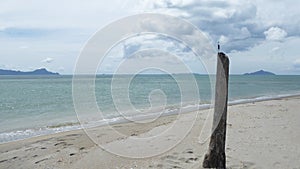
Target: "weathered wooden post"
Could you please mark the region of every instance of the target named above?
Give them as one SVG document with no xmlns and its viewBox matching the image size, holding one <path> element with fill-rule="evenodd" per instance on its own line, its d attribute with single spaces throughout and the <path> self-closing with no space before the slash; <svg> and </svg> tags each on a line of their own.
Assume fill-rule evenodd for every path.
<svg viewBox="0 0 300 169">
<path fill-rule="evenodd" d="M 228 91 L 229 64 L 229 59 L 224 53 L 220 52 L 218 53 L 217 70 L 216 78 L 215 97 L 215 101 L 213 121 L 212 135 L 211 135 L 208 153 L 205 155 L 203 163 L 203 168 L 216 168 L 221 169 L 226 168 L 225 142 L 226 138 L 226 127 L 227 113 Z"/>
</svg>

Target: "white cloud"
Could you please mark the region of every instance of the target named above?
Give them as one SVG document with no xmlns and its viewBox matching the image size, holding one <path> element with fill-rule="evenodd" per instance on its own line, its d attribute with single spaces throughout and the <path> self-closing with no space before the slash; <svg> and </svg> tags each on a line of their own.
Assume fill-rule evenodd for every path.
<svg viewBox="0 0 300 169">
<path fill-rule="evenodd" d="M 294 68 L 299 69 L 300 69 L 300 59 L 296 59 L 298 60 L 295 60 L 293 64 Z"/>
<path fill-rule="evenodd" d="M 1 26 L 0 24 L 0 32 L 5 30 L 7 28 L 5 26 Z"/>
<path fill-rule="evenodd" d="M 107 68 L 111 69 L 113 72 L 117 71 L 118 73 L 127 74 L 131 74 L 136 73 L 142 70 L 150 70 L 148 69 L 162 70 L 169 73 L 189 73 L 192 68 L 186 65 L 184 61 L 179 57 L 170 53 L 167 51 L 160 49 L 152 49 L 148 50 L 140 50 L 132 55 L 129 59 L 125 59 L 115 68 L 106 63 L 101 66 L 100 72 L 110 71 Z M 202 67 L 200 63 L 198 63 L 198 67 Z"/>
<path fill-rule="evenodd" d="M 28 49 L 29 47 L 25 45 L 23 45 L 18 48 L 22 49 Z"/>
<path fill-rule="evenodd" d="M 300 13 L 299 11 L 300 1 L 290 0 L 254 0 L 258 10 L 256 22 L 260 24 L 265 25 L 265 29 L 274 26 L 278 26 L 282 28 L 287 32 L 289 36 L 299 36 L 300 34 Z"/>
<path fill-rule="evenodd" d="M 274 45 L 280 45 L 278 46 L 274 46 L 274 47 L 269 49 L 269 53 L 270 59 L 275 60 L 283 60 L 286 56 L 285 57 L 286 50 L 285 52 L 284 48 L 280 47 L 281 46 L 280 44 L 276 44 L 276 43 L 280 43 L 281 42 L 276 42 L 276 40 Z M 275 42 L 273 41 L 268 41 L 271 42 Z"/>
<path fill-rule="evenodd" d="M 239 51 L 247 49 L 253 46 L 258 42 L 264 39 L 263 35 L 256 32 L 262 28 L 257 29 L 253 21 L 256 15 L 256 7 L 252 1 L 218 1 L 196 0 L 183 1 L 173 0 L 165 0 L 161 1 L 153 1 L 153 5 L 149 5 L 150 11 L 158 11 L 163 13 L 170 14 L 184 18 L 188 20 L 194 24 L 199 28 L 210 36 L 215 43 L 219 40 L 221 42 L 220 37 L 226 38 L 226 42 L 229 43 L 223 46 L 223 51 L 228 52 L 235 50 Z M 243 39 L 244 43 L 239 42 Z"/>
<path fill-rule="evenodd" d="M 246 50 L 253 52 L 252 48 L 269 43 L 276 43 L 269 48 L 261 50 L 268 52 L 263 54 L 257 52 L 256 55 L 262 58 L 269 58 L 272 56 L 276 62 L 277 68 L 288 66 L 292 68 L 296 56 L 299 56 L 298 45 L 299 39 L 295 42 L 291 42 L 290 38 L 300 38 L 300 14 L 299 9 L 300 1 L 290 0 L 246 0 L 242 1 L 230 0 L 162 0 L 158 1 L 148 0 L 143 0 L 133 1 L 123 0 L 102 1 L 92 0 L 88 3 L 84 4 L 79 0 L 73 0 L 70 8 L 71 1 L 67 1 L 61 2 L 57 0 L 41 2 L 37 0 L 32 0 L 32 3 L 24 2 L 16 0 L 0 1 L 0 16 L 6 16 L 1 18 L 0 25 L 0 61 L 2 64 L 18 66 L 22 69 L 30 67 L 37 67 L 41 65 L 40 60 L 44 59 L 44 63 L 50 63 L 51 61 L 39 56 L 52 56 L 56 61 L 50 65 L 57 68 L 64 64 L 66 74 L 72 72 L 75 62 L 80 50 L 89 36 L 98 29 L 113 21 L 122 17 L 143 12 L 156 12 L 168 14 L 186 19 L 202 30 L 215 41 L 219 40 L 227 43 L 222 45 L 222 51 L 229 53 L 235 50 L 242 53 Z M 156 40 L 160 45 L 156 46 L 167 48 L 176 51 L 181 49 L 170 43 L 164 43 Z M 190 31 L 179 25 L 175 25 L 173 30 L 179 30 L 181 33 Z M 239 64 L 242 68 L 246 65 L 245 58 L 255 58 L 254 54 L 252 57 L 244 56 Z M 155 23 L 157 26 L 152 29 L 160 31 L 160 23 Z M 122 57 L 122 52 L 116 52 L 115 57 Z M 146 40 L 141 43 L 152 43 L 152 40 Z M 259 61 L 254 61 L 254 66 L 258 65 Z M 286 59 L 286 63 L 281 63 L 282 59 Z M 277 45 L 280 49 L 272 50 Z M 128 51 L 133 50 L 133 48 L 128 48 Z M 133 46 L 128 43 L 128 47 Z M 239 68 L 236 72 L 243 69 Z M 15 62 L 17 59 L 19 63 Z"/>
<path fill-rule="evenodd" d="M 108 58 L 114 59 L 118 60 L 126 58 L 131 58 L 133 54 L 139 51 L 153 49 L 158 49 L 162 50 L 167 51 L 182 58 L 183 60 L 187 61 L 191 61 L 195 60 L 190 55 L 194 55 L 191 49 L 189 48 L 184 44 L 177 40 L 167 36 L 152 34 L 145 34 L 147 35 L 143 35 L 130 38 L 117 45 L 112 49 L 108 55 Z M 136 55 L 139 56 L 141 55 Z"/>
<path fill-rule="evenodd" d="M 44 28 L 48 29 L 55 28 L 53 29 L 66 28 L 73 28 L 96 29 L 99 27 L 103 26 L 102 23 L 108 22 L 122 16 L 119 14 L 124 12 L 125 16 L 131 8 L 133 1 L 129 1 L 125 0 L 121 2 L 120 0 L 112 0 L 108 3 L 105 1 L 92 0 L 87 3 L 83 5 L 81 1 L 79 0 L 66 1 L 62 2 L 58 0 L 46 1 L 42 2 L 38 0 L 31 0 L 30 3 L 26 2 L 21 2 L 17 0 L 12 0 L 8 1 L 0 1 L 0 16 L 6 16 L 1 18 L 1 22 L 6 26 L 10 27 L 33 28 Z M 118 9 L 119 10 L 115 10 L 117 5 Z"/>
<path fill-rule="evenodd" d="M 247 27 L 242 27 L 240 31 L 241 35 L 240 34 L 240 39 L 244 39 L 250 37 L 251 37 L 251 33 L 249 31 Z"/>
<path fill-rule="evenodd" d="M 190 0 L 186 1 L 182 0 L 166 0 L 156 1 L 142 0 L 145 10 L 151 12 L 156 11 L 181 17 L 190 21 L 202 30 L 208 33 L 215 42 L 223 35 L 228 38 L 228 43 L 222 47 L 225 52 L 235 51 L 243 51 L 248 50 L 266 40 L 266 36 L 270 40 L 280 41 L 289 36 L 300 36 L 300 14 L 298 8 L 300 1 L 288 0 L 284 1 L 262 0 L 247 0 L 243 1 L 227 0 L 212 1 L 206 0 Z M 274 27 L 276 32 L 267 32 L 270 27 Z M 289 12 L 285 11 L 288 7 Z"/>
<path fill-rule="evenodd" d="M 270 52 L 273 53 L 271 52 L 276 52 L 280 50 L 280 47 L 275 47 L 271 49 Z"/>
<path fill-rule="evenodd" d="M 235 10 L 219 10 L 215 11 L 211 11 L 213 12 L 213 16 L 216 18 L 223 19 L 228 19 L 232 17 L 235 12 Z"/>
<path fill-rule="evenodd" d="M 64 72 L 65 70 L 65 68 L 61 66 L 61 67 L 58 68 L 59 73 L 60 72 Z"/>
<path fill-rule="evenodd" d="M 227 43 L 229 40 L 229 38 L 223 35 L 221 35 L 219 39 L 219 42 L 222 44 L 220 45 Z"/>
<path fill-rule="evenodd" d="M 13 70 L 20 70 L 20 67 L 19 66 L 15 66 L 10 64 L 9 65 L 5 64 L 1 64 L 0 67 L 0 69 Z"/>
<path fill-rule="evenodd" d="M 272 27 L 270 28 L 266 31 L 264 33 L 267 40 L 281 41 L 282 40 L 287 36 L 287 32 L 284 30 L 278 27 Z"/>
<path fill-rule="evenodd" d="M 196 72 L 205 72 L 203 67 L 201 67 L 202 64 L 199 58 L 193 53 L 191 49 L 184 44 L 177 40 L 167 36 L 162 35 L 150 34 L 141 35 L 127 39 L 121 43 L 117 44 L 114 48 L 112 48 L 103 61 L 99 67 L 98 73 L 111 73 L 115 71 L 120 63 L 125 62 L 139 65 L 135 65 L 127 66 L 133 68 L 137 66 L 142 66 L 141 64 L 147 65 L 147 62 L 154 62 L 162 67 L 172 67 L 176 69 L 181 62 L 177 62 L 180 60 L 187 65 L 192 64 L 198 65 L 195 67 L 190 67 Z M 176 56 L 176 60 L 170 56 Z M 122 46 L 122 51 L 115 49 L 120 49 Z M 130 59 L 132 61 L 126 61 Z M 129 67 L 128 70 L 132 70 Z"/>
<path fill-rule="evenodd" d="M 46 58 L 40 62 L 49 63 L 50 63 L 54 61 L 54 59 L 49 57 Z"/>
<path fill-rule="evenodd" d="M 6 69 L 7 66 L 4 64 L 0 64 L 0 69 Z"/>
</svg>

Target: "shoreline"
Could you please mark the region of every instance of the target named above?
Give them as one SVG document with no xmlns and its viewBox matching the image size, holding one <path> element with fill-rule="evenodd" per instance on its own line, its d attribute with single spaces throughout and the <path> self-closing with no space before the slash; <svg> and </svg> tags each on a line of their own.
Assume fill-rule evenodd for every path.
<svg viewBox="0 0 300 169">
<path fill-rule="evenodd" d="M 28 139 L 45 136 L 49 135 L 53 135 L 66 132 L 81 130 L 99 127 L 110 125 L 123 124 L 132 122 L 128 120 L 121 117 L 116 117 L 116 118 L 101 120 L 103 121 L 98 121 L 94 122 L 88 126 L 83 127 L 78 120 L 78 122 L 66 122 L 66 124 L 79 124 L 77 125 L 69 125 L 59 124 L 64 126 L 60 127 L 56 127 L 48 126 L 42 129 L 43 128 L 35 129 L 27 129 L 15 131 L 0 133 L 0 135 L 3 134 L 13 133 L 17 132 L 18 133 L 30 130 L 42 131 L 49 130 L 51 131 L 48 133 L 43 134 L 39 134 L 23 138 L 9 141 L 0 142 L 0 146 L 2 144 L 14 142 L 18 141 L 22 141 Z M 273 95 L 267 96 L 261 96 L 253 98 L 243 99 L 239 99 L 231 101 L 228 102 L 228 106 L 240 105 L 250 103 L 254 103 L 273 100 L 289 98 L 298 97 L 300 97 L 300 93 L 295 93 L 297 94 L 283 94 L 272 96 Z M 181 113 L 182 114 L 190 113 L 196 111 L 200 111 L 205 110 L 212 109 L 214 106 L 210 104 L 206 104 L 195 106 L 197 105 L 190 105 L 186 104 L 188 105 L 183 106 Z M 147 115 L 137 116 L 135 120 L 139 120 L 137 121 L 152 119 L 150 118 L 156 115 L 154 114 L 150 114 L 152 115 Z M 161 117 L 178 115 L 178 111 L 173 111 L 173 110 L 166 113 L 161 114 L 160 118 Z M 68 128 L 70 129 L 65 129 Z"/>
<path fill-rule="evenodd" d="M 36 168 L 147 168 L 201 168 L 201 164 L 208 147 L 208 140 L 204 144 L 199 143 L 199 137 L 200 131 L 210 110 L 201 110 L 192 129 L 184 139 L 173 148 L 154 157 L 132 159 L 116 155 L 99 147 L 89 138 L 83 130 L 77 130 L 64 132 L 21 140 L 0 144 L 0 168 Z M 299 108 L 300 96 L 294 96 L 277 99 L 234 105 L 228 107 L 228 113 L 226 149 L 228 168 L 294 168 L 300 165 L 297 159 L 300 159 L 300 135 L 299 131 L 300 127 L 298 120 L 300 116 L 298 112 Z M 175 115 L 171 115 L 162 117 L 153 122 L 144 124 L 126 123 L 97 127 L 89 129 L 99 140 L 102 145 L 108 146 L 127 145 L 131 138 L 148 136 L 156 132 L 164 131 L 168 127 L 172 127 L 174 121 L 179 120 Z M 128 148 L 133 151 L 137 149 L 144 153 L 153 149 L 145 146 L 131 145 Z M 160 145 L 168 145 L 174 138 L 169 136 L 166 138 L 162 138 L 159 142 Z M 190 120 L 184 120 L 176 125 L 183 127 L 189 124 Z M 182 118 L 188 117 L 195 112 L 183 114 Z M 121 136 L 113 133 L 114 130 L 124 134 Z M 155 143 L 152 146 L 156 147 Z"/>
</svg>

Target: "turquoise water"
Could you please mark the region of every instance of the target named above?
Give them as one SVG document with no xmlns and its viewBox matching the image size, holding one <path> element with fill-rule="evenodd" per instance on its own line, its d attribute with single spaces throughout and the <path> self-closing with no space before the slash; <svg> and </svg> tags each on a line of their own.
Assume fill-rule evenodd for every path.
<svg viewBox="0 0 300 169">
<path fill-rule="evenodd" d="M 72 76 L 0 76 L 0 142 L 4 142 L 31 137 L 33 136 L 52 133 L 80 128 L 74 108 L 72 94 Z M 229 81 L 229 100 L 233 102 L 238 102 L 239 100 L 263 98 L 266 97 L 276 97 L 280 95 L 291 95 L 300 93 L 300 76 L 253 76 L 231 75 Z M 131 80 L 129 87 L 129 97 L 132 104 L 135 108 L 142 109 L 150 108 L 149 95 L 153 90 L 159 89 L 165 93 L 167 103 L 167 107 L 176 107 L 182 100 L 179 86 L 174 77 L 167 75 L 139 75 Z M 95 93 L 99 108 L 103 112 L 105 119 L 114 119 L 120 116 L 116 111 L 111 94 L 111 76 L 105 75 L 101 76 L 97 76 L 95 83 Z M 201 104 L 209 104 L 211 101 L 211 87 L 209 79 L 207 75 L 194 75 L 197 81 L 200 99 L 195 102 Z M 194 97 L 188 97 L 193 95 L 196 91 L 187 91 L 184 105 L 188 105 L 190 101 L 195 103 Z M 191 81 L 185 81 L 184 75 L 174 75 L 182 77 L 179 78 L 184 84 L 189 85 Z M 82 102 L 87 108 L 87 116 L 90 102 Z M 129 76 L 123 75 L 115 78 L 129 78 Z M 82 91 L 85 91 L 84 79 L 82 82 Z M 119 96 L 120 100 L 128 96 Z M 119 88 L 120 92 L 125 89 Z"/>
</svg>

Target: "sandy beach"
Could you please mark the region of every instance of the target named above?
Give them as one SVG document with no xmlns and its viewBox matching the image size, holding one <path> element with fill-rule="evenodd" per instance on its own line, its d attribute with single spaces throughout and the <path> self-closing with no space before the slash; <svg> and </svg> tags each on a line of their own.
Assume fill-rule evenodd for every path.
<svg viewBox="0 0 300 169">
<path fill-rule="evenodd" d="M 128 169 L 133 168 L 201 168 L 204 155 L 208 147 L 208 140 L 204 143 L 199 143 L 199 136 L 209 110 L 203 110 L 198 115 L 195 124 L 189 133 L 180 143 L 170 150 L 161 154 L 152 157 L 142 158 L 129 158 L 116 155 L 106 151 L 101 148 L 90 139 L 83 130 L 65 132 L 18 141 L 0 144 L 0 169 L 15 168 L 22 168 L 26 169 L 33 168 L 88 168 L 114 168 L 112 169 L 124 168 Z M 228 168 L 276 168 L 280 169 L 285 168 L 290 169 L 300 168 L 300 131 L 300 125 L 299 121 L 300 117 L 300 96 L 293 97 L 229 106 L 228 111 L 227 137 L 226 150 Z M 177 115 L 162 117 L 152 122 L 143 124 L 128 123 L 118 124 L 114 124 L 113 127 L 105 126 L 89 129 L 98 139 L 101 145 L 114 146 L 122 144 L 126 144 L 127 140 L 133 137 L 145 137 L 161 131 L 170 126 L 177 120 Z M 172 141 L 172 137 L 160 140 L 160 145 L 167 145 Z M 189 123 L 188 119 L 178 122 L 179 127 L 183 127 Z M 183 114 L 182 118 L 191 117 L 195 112 Z M 148 146 L 139 149 L 144 152 L 150 151 Z M 112 130 L 116 130 L 124 135 L 122 136 L 116 135 Z M 136 149 L 135 145 L 130 145 L 132 150 Z"/>
</svg>

